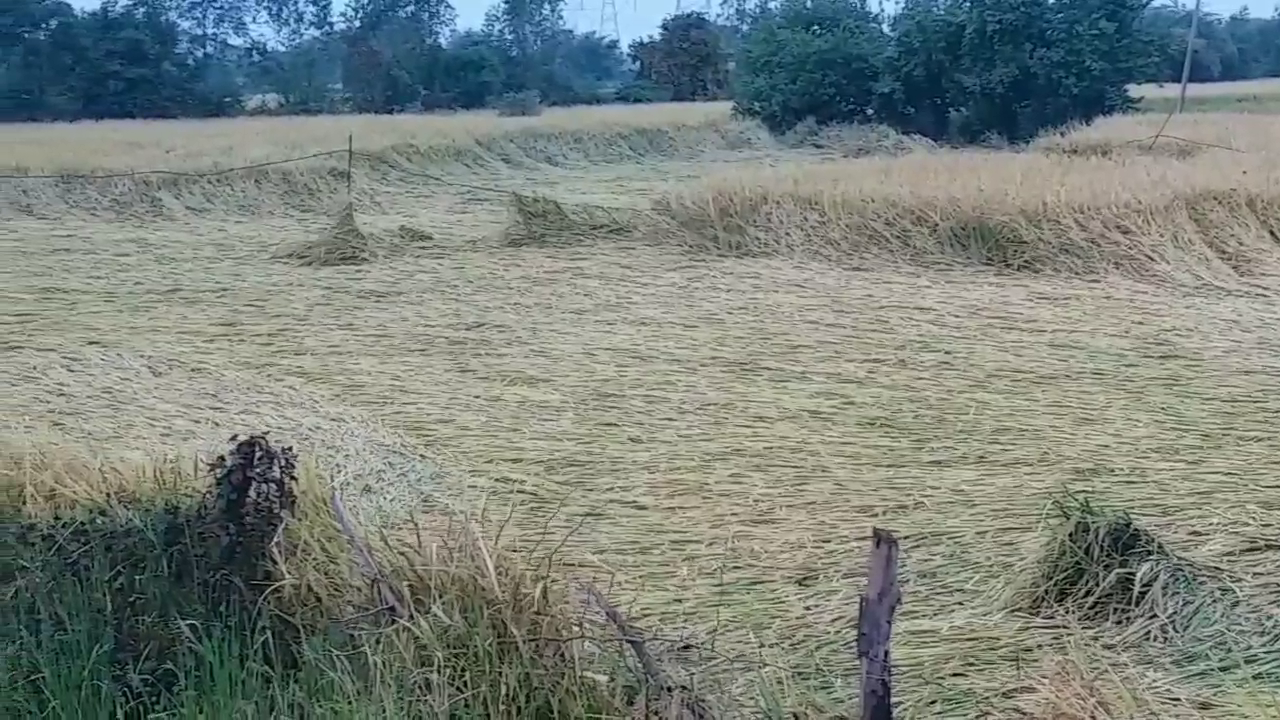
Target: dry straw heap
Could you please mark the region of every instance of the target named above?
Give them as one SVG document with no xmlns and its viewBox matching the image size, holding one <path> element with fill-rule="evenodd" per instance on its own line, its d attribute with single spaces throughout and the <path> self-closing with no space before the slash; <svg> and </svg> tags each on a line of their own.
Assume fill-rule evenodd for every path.
<svg viewBox="0 0 1280 720">
<path fill-rule="evenodd" d="M 389 233 L 372 233 L 361 228 L 357 221 L 354 204 L 348 201 L 340 211 L 332 227 L 323 230 L 315 236 L 287 242 L 280 245 L 271 253 L 274 259 L 285 260 L 304 267 L 326 267 L 358 265 L 410 255 L 432 243 L 435 239 L 429 232 L 404 223 Z"/>
</svg>

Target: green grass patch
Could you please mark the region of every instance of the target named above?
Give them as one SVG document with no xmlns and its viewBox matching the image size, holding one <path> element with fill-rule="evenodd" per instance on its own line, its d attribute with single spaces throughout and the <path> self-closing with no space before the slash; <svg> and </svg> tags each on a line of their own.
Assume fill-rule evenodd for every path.
<svg viewBox="0 0 1280 720">
<path fill-rule="evenodd" d="M 297 492 L 296 464 L 288 449 L 274 449 L 262 438 L 249 438 L 213 467 L 213 484 L 204 495 L 111 497 L 74 508 L 35 509 L 20 469 L 30 464 L 9 457 L 0 472 L 3 502 L 0 544 L 0 716 L 52 718 L 518 718 L 619 716 L 635 703 L 638 684 L 627 680 L 616 643 L 591 643 L 550 583 L 534 578 L 462 527 L 442 537 L 438 543 L 377 552 L 358 539 L 377 566 L 372 584 L 335 515 L 316 493 Z"/>
</svg>

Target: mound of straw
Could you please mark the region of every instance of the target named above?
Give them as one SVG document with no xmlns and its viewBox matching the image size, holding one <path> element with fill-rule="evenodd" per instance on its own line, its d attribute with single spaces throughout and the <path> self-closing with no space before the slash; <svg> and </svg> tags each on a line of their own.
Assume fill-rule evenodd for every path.
<svg viewBox="0 0 1280 720">
<path fill-rule="evenodd" d="M 885 126 L 867 125 L 818 125 L 812 118 L 793 128 L 781 138 L 782 143 L 789 148 L 818 150 L 848 158 L 872 156 L 894 156 L 937 149 L 937 145 L 924 137 L 905 135 Z"/>
<path fill-rule="evenodd" d="M 1267 601 L 1245 595 L 1234 586 L 1226 574 L 1179 555 L 1125 511 L 1104 508 L 1085 498 L 1069 495 L 1052 502 L 1058 524 L 1027 582 L 1013 592 L 1016 607 L 1040 616 L 1093 624 L 1102 630 L 1101 639 L 1107 647 L 1127 650 L 1153 664 L 1175 667 L 1181 675 L 1201 682 L 1270 687 L 1280 682 L 1280 625 Z"/>
<path fill-rule="evenodd" d="M 1097 625 L 1103 646 L 1146 660 L 1151 667 L 1169 666 L 1184 679 L 1210 687 L 1230 685 L 1273 689 L 1280 680 L 1280 622 L 1267 602 L 1238 591 L 1227 574 L 1180 556 L 1124 510 L 1105 509 L 1084 497 L 1068 496 L 1052 502 L 1059 523 L 1026 584 L 1014 591 L 1018 608 L 1039 616 Z"/>
<path fill-rule="evenodd" d="M 512 193 L 510 199 L 511 220 L 504 233 L 505 244 L 515 247 L 541 247 L 568 246 L 608 237 L 617 238 L 631 236 L 636 228 L 636 213 L 619 208 L 609 208 L 591 204 L 564 203 L 543 195 Z"/>
<path fill-rule="evenodd" d="M 1203 569 L 1174 553 L 1126 512 L 1102 509 L 1085 498 L 1070 496 L 1053 502 L 1061 525 L 1041 559 L 1038 576 L 1026 601 L 1027 608 L 1040 613 L 1068 612 L 1078 619 L 1120 626 L 1147 624 L 1159 635 L 1178 635 L 1218 624 L 1229 607 L 1228 598 Z"/>
<path fill-rule="evenodd" d="M 340 212 L 333 226 L 326 232 L 316 238 L 279 247 L 272 255 L 273 259 L 289 260 L 301 266 L 312 267 L 323 267 L 364 264 L 376 260 L 376 254 L 369 237 L 361 229 L 356 221 L 353 205 L 348 202 Z"/>
<path fill-rule="evenodd" d="M 430 232 L 408 225 L 400 225 L 395 232 L 385 236 L 365 231 L 358 225 L 352 204 L 348 203 L 344 207 L 332 227 L 317 238 L 282 245 L 273 252 L 272 259 L 287 260 L 302 267 L 330 267 L 360 265 L 414 251 L 415 247 L 431 243 L 434 239 Z"/>
</svg>

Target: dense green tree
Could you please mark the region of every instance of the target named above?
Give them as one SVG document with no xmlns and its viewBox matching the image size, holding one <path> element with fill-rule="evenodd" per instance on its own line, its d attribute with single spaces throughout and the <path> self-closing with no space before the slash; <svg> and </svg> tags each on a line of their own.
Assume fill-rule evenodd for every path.
<svg viewBox="0 0 1280 720">
<path fill-rule="evenodd" d="M 275 49 L 285 49 L 295 47 L 309 39 L 323 35 L 333 30 L 334 24 L 332 0 L 257 0 L 256 11 L 270 28 L 282 47 Z"/>
<path fill-rule="evenodd" d="M 1044 45 L 1036 49 L 1036 81 L 1030 88 L 1029 106 L 1019 112 L 1028 118 L 1020 135 L 1005 135 L 1010 140 L 1024 140 L 1042 129 L 1090 121 L 1102 115 L 1129 110 L 1135 105 L 1126 87 L 1148 73 L 1155 45 L 1140 25 L 1149 0 L 1056 0 L 1050 4 L 1051 11 L 1044 19 Z"/>
<path fill-rule="evenodd" d="M 60 0 L 13 0 L 8 12 L 0 15 L 0 119 L 17 120 L 59 119 L 77 116 L 79 109 L 78 88 L 72 85 L 74 75 L 71 63 L 84 44 L 80 19 L 69 4 Z"/>
<path fill-rule="evenodd" d="M 632 42 L 629 53 L 636 66 L 636 79 L 660 89 L 666 98 L 677 101 L 695 101 L 721 99 L 726 95 L 729 85 L 728 52 L 724 49 L 722 32 L 707 16 L 696 12 L 671 15 L 662 22 L 657 36 Z"/>
<path fill-rule="evenodd" d="M 905 0 L 899 12 L 892 18 L 889 28 L 888 48 L 880 67 L 882 74 L 876 102 L 876 118 L 906 131 L 932 137 L 952 135 L 958 98 L 963 93 L 956 76 L 955 58 L 959 57 L 965 39 L 964 27 L 960 18 L 961 6 L 944 0 Z"/>
<path fill-rule="evenodd" d="M 483 31 L 494 39 L 495 45 L 501 49 L 507 90 L 514 91 L 545 88 L 549 86 L 564 24 L 563 12 L 565 0 L 501 0 L 487 12 Z"/>
<path fill-rule="evenodd" d="M 737 63 L 736 112 L 759 119 L 774 132 L 784 131 L 810 118 L 821 124 L 860 121 L 873 118 L 882 81 L 882 67 L 888 51 L 888 37 L 880 21 L 863 0 L 784 0 L 779 7 L 760 15 L 743 41 Z"/>
<path fill-rule="evenodd" d="M 302 39 L 292 45 L 263 52 L 256 61 L 245 68 L 245 95 L 276 94 L 281 100 L 280 111 L 307 114 L 325 112 L 333 107 L 332 98 L 335 87 L 340 87 L 345 56 L 345 48 L 340 39 L 331 34 L 325 33 Z"/>
<path fill-rule="evenodd" d="M 773 130 L 786 130 L 809 117 L 820 124 L 875 121 L 942 140 L 973 142 L 992 135 L 1018 143 L 1047 128 L 1084 121 L 1129 107 L 1126 85 L 1140 78 L 1151 63 L 1153 48 L 1140 24 L 1146 0 L 908 0 L 888 22 L 861 0 L 788 0 L 757 21 L 746 37 L 739 57 L 738 112 L 761 119 Z"/>
<path fill-rule="evenodd" d="M 347 6 L 344 19 L 346 27 L 341 35 L 344 45 L 342 85 L 357 110 L 363 112 L 385 112 L 420 107 L 426 88 L 436 86 L 443 66 L 442 59 L 446 34 L 454 25 L 456 14 L 448 0 L 357 0 Z"/>
<path fill-rule="evenodd" d="M 1225 81 L 1280 76 L 1280 15 L 1266 19 L 1251 17 L 1247 9 L 1242 9 L 1226 18 L 1211 12 L 1202 13 L 1193 47 L 1191 78 L 1193 82 Z M 1150 7 L 1143 17 L 1143 26 L 1155 40 L 1154 61 L 1145 80 L 1157 82 L 1176 82 L 1180 80 L 1191 19 L 1191 8 L 1176 2 Z"/>
</svg>

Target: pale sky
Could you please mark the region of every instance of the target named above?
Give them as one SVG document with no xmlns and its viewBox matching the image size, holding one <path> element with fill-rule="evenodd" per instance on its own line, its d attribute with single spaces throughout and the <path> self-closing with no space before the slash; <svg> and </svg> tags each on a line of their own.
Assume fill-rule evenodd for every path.
<svg viewBox="0 0 1280 720">
<path fill-rule="evenodd" d="M 696 10 L 705 7 L 703 0 L 613 0 L 617 10 L 618 26 L 624 46 L 632 40 L 655 32 L 662 19 L 676 11 L 679 2 L 683 9 Z M 601 4 L 610 0 L 566 0 L 565 20 L 567 26 L 578 31 L 602 31 L 606 34 L 613 34 L 612 22 L 606 19 L 603 29 L 601 25 Z M 1277 0 L 1204 0 L 1204 9 L 1223 15 L 1230 14 L 1243 5 L 1248 7 L 1254 16 L 1267 18 L 1271 15 Z M 460 28 L 479 27 L 492 0 L 453 0 L 458 17 Z M 69 0 L 74 6 L 89 7 L 98 4 L 96 0 Z M 335 0 L 335 9 L 344 5 L 344 0 Z M 718 8 L 719 0 L 711 0 L 713 10 Z M 896 4 L 891 0 L 885 0 L 886 8 Z M 1189 4 L 1194 0 L 1184 0 Z M 872 0 L 873 8 L 877 1 Z"/>
<path fill-rule="evenodd" d="M 662 19 L 676 11 L 679 0 L 614 0 L 617 9 L 618 23 L 624 46 L 634 39 L 655 33 Z M 565 11 L 566 26 L 579 31 L 601 31 L 601 0 L 566 0 Z M 1270 17 L 1277 0 L 1203 0 L 1204 10 L 1224 15 L 1230 14 L 1242 6 L 1248 6 L 1253 16 Z M 488 0 L 454 0 L 460 27 L 475 27 L 481 23 L 485 12 L 492 3 Z M 697 10 L 705 7 L 703 0 L 683 0 L 682 9 Z M 612 24 L 606 21 L 605 34 L 613 34 Z M 712 11 L 719 9 L 720 0 L 711 0 Z M 891 0 L 885 0 L 885 6 L 890 8 L 896 3 Z M 871 0 L 872 8 L 877 6 L 876 0 Z M 1183 0 L 1189 5 L 1195 0 Z M 344 0 L 334 0 L 338 4 Z"/>
</svg>

